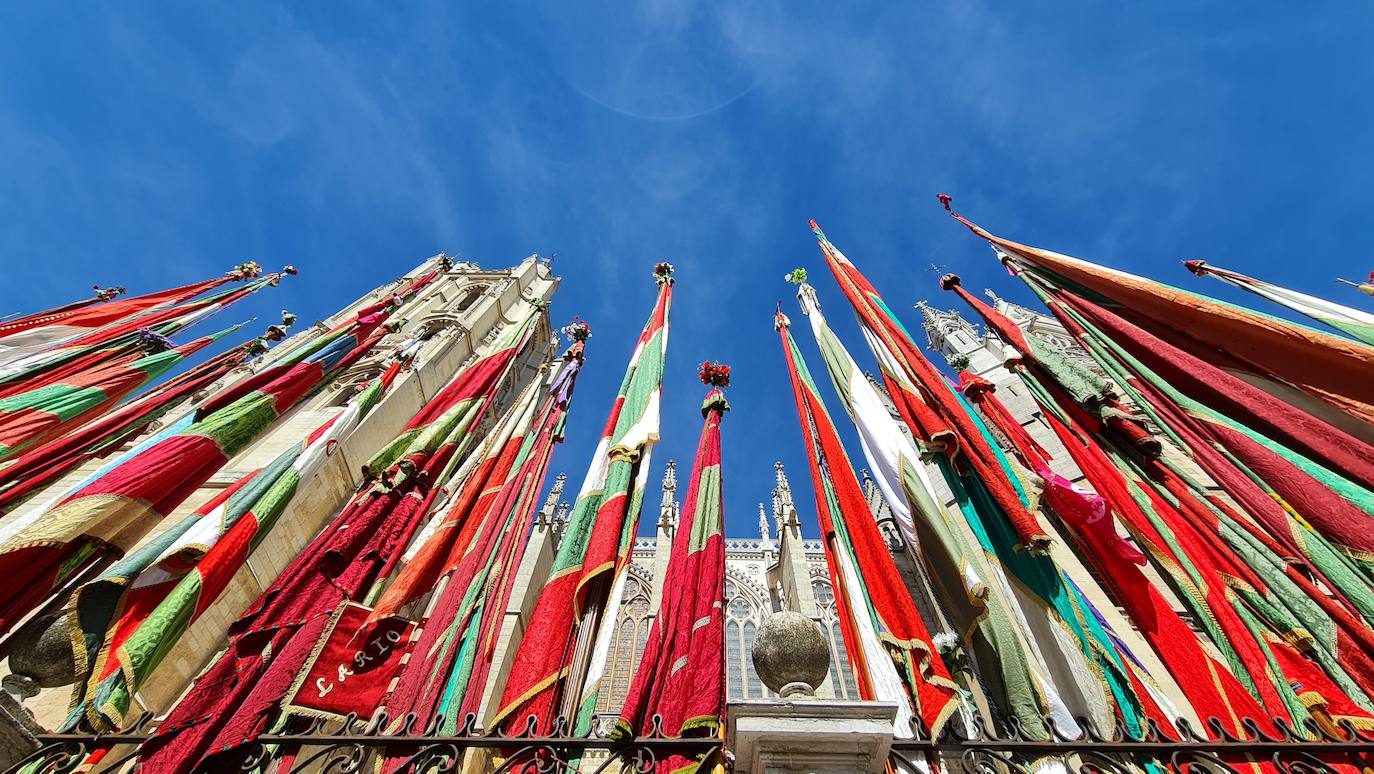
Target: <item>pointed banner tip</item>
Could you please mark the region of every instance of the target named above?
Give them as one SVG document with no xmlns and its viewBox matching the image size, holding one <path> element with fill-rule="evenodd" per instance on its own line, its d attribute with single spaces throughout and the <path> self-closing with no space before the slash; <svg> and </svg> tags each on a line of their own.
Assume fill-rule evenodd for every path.
<svg viewBox="0 0 1374 774">
<path fill-rule="evenodd" d="M 1206 261 L 1195 259 L 1193 260 L 1186 260 L 1182 261 L 1183 265 L 1193 274 L 1199 276 L 1204 276 L 1207 274 Z"/>
<path fill-rule="evenodd" d="M 823 242 L 828 241 L 823 231 L 814 219 L 808 219 L 808 223 L 817 239 Z"/>
</svg>

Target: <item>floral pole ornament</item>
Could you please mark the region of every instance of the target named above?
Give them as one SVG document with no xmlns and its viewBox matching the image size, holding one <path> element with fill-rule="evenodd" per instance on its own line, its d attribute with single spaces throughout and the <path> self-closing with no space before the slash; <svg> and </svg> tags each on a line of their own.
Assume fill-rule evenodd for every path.
<svg viewBox="0 0 1374 774">
<path fill-rule="evenodd" d="M 225 274 L 235 279 L 244 280 L 254 278 L 260 275 L 261 271 L 261 265 L 255 261 L 248 261 L 239 264 Z"/>
<path fill-rule="evenodd" d="M 286 327 L 292 326 L 298 319 L 296 315 L 288 310 L 283 309 L 281 312 L 281 324 Z"/>
<path fill-rule="evenodd" d="M 699 377 L 703 384 L 714 387 L 725 388 L 730 385 L 730 367 L 724 364 L 707 361 L 702 362 L 699 372 Z"/>
<path fill-rule="evenodd" d="M 560 333 L 575 342 L 582 342 L 590 338 L 592 334 L 589 325 L 578 316 L 575 316 L 572 322 L 560 329 Z"/>
<path fill-rule="evenodd" d="M 289 264 L 282 269 L 282 273 L 286 275 L 294 276 L 299 274 L 299 270 L 293 265 Z"/>
<path fill-rule="evenodd" d="M 109 301 L 127 292 L 125 286 L 114 286 L 107 288 L 101 288 L 97 283 L 93 288 L 99 300 L 103 302 Z"/>
<path fill-rule="evenodd" d="M 151 352 L 162 352 L 174 348 L 175 344 L 171 339 L 149 328 L 144 327 L 137 330 L 136 335 L 139 344 Z"/>
<path fill-rule="evenodd" d="M 671 285 L 675 283 L 675 279 L 673 278 L 674 268 L 669 262 L 661 262 L 655 265 L 653 272 L 654 279 L 660 285 L 667 284 Z"/>
<path fill-rule="evenodd" d="M 789 283 L 799 285 L 807 282 L 808 274 L 806 269 L 802 268 L 797 268 L 784 275 L 784 280 Z"/>
</svg>

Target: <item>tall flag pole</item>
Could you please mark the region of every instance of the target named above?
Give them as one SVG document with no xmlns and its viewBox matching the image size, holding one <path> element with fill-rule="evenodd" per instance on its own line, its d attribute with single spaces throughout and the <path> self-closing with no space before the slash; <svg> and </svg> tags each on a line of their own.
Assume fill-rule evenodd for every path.
<svg viewBox="0 0 1374 774">
<path fill-rule="evenodd" d="M 383 308 L 370 310 L 334 334 L 322 337 L 310 354 L 271 382 L 214 411 L 188 415 L 169 432 L 157 438 L 131 458 L 103 469 L 71 492 L 6 523 L 0 530 L 0 570 L 16 580 L 14 591 L 0 603 L 0 626 L 7 630 L 79 572 L 123 555 L 227 462 L 306 395 L 363 356 L 389 331 L 385 326 L 394 304 L 389 302 Z"/>
<path fill-rule="evenodd" d="M 1370 444 L 1174 345 L 1174 338 L 1163 339 L 1057 283 L 1055 276 L 1041 272 L 1005 253 L 1004 263 L 1046 301 L 1050 309 L 1132 396 L 1134 403 L 1150 412 L 1155 421 L 1183 439 L 1201 467 L 1259 522 L 1292 560 L 1311 565 L 1327 579 L 1335 593 L 1357 608 L 1368 623 L 1373 623 L 1374 533 L 1369 517 L 1374 516 L 1374 445 Z"/>
<path fill-rule="evenodd" d="M 1092 303 L 1108 308 L 1124 320 L 1157 337 L 1171 341 L 1178 349 L 1230 371 L 1243 373 L 1301 393 L 1291 398 L 1297 403 L 1318 401 L 1367 423 L 1374 422 L 1374 380 L 1367 379 L 1374 362 L 1374 347 L 1207 297 L 1076 258 L 1014 242 L 989 233 L 955 212 L 952 216 L 1022 266 L 1029 267 Z"/>
<path fill-rule="evenodd" d="M 789 281 L 800 282 L 798 300 L 806 314 L 836 392 L 859 433 L 861 449 L 911 551 L 920 546 L 921 554 L 913 556 L 953 589 L 963 591 L 946 594 L 943 607 L 953 618 L 964 649 L 996 663 L 1000 679 L 987 685 L 995 690 L 992 698 L 1033 733 L 1041 729 L 1045 706 L 1053 708 L 1056 721 L 1065 732 L 1077 725 L 1038 649 L 1027 637 L 1016 600 L 1007 592 L 1012 586 L 995 554 L 985 550 L 971 530 L 941 507 L 920 452 L 891 415 L 875 388 L 831 329 L 821 311 L 814 289 L 806 283 L 804 269 L 789 274 Z"/>
<path fill-rule="evenodd" d="M 365 467 L 368 482 L 229 629 L 230 647 L 202 674 L 141 751 L 144 766 L 153 771 L 229 766 L 282 710 L 282 702 L 328 632 L 389 573 L 457 466 L 478 438 L 480 422 L 526 350 L 544 307 L 536 304 L 520 322 L 509 326 L 473 363 L 457 372 L 446 386 L 439 390 L 401 433 L 405 444 L 392 444 Z"/>
<path fill-rule="evenodd" d="M 108 412 L 125 398 L 199 351 L 238 330 L 240 324 L 178 346 L 164 349 L 164 341 L 150 336 L 146 348 L 152 352 L 129 360 L 114 360 L 23 393 L 0 398 L 0 461 L 11 458 L 29 449 L 77 429 Z"/>
<path fill-rule="evenodd" d="M 1175 508 L 1164 498 L 1143 494 L 1149 478 L 1125 474 L 1101 444 L 1116 442 L 1099 421 L 1073 403 L 1049 397 L 1057 388 L 1044 386 L 1024 371 L 1021 376 L 1044 410 L 1044 416 L 1096 493 L 1086 493 L 1051 472 L 1046 481 L 1045 499 L 1081 541 L 1084 557 L 1093 565 L 1142 636 L 1150 643 L 1199 717 L 1218 717 L 1230 733 L 1245 733 L 1244 718 L 1270 728 L 1271 715 L 1286 716 L 1300 723 L 1307 713 L 1293 711 L 1300 703 L 1365 725 L 1369 714 L 1347 696 L 1347 685 L 1363 700 L 1364 692 L 1324 649 L 1345 639 L 1339 623 L 1290 595 L 1278 592 L 1286 586 L 1270 572 L 1252 572 L 1266 566 L 1265 558 L 1253 546 L 1242 554 L 1220 537 L 1230 531 L 1223 519 L 1200 523 L 1188 517 L 1188 508 Z M 1122 540 L 1111 523 L 1115 513 L 1140 545 L 1146 549 L 1209 637 L 1210 649 L 1200 640 L 1141 570 L 1134 547 Z M 1289 643 L 1307 639 L 1283 620 L 1276 626 L 1274 612 L 1288 607 L 1303 611 L 1304 620 L 1323 632 L 1301 656 Z M 1273 682 L 1285 693 L 1291 684 L 1301 684 L 1305 701 L 1294 695 L 1279 704 L 1260 704 L 1263 695 L 1254 685 Z M 1368 669 L 1368 653 L 1341 649 L 1347 659 Z M 992 390 L 971 390 L 980 405 L 998 401 Z M 1267 598 L 1254 605 L 1243 600 L 1262 594 Z M 1257 638 L 1251 631 L 1263 621 L 1265 631 Z M 1028 459 L 1032 453 L 1018 447 L 1017 454 Z M 1185 492 L 1178 502 L 1195 503 Z M 1221 569 L 1212 557 L 1225 556 Z M 1227 562 L 1247 570 L 1225 569 Z"/>
<path fill-rule="evenodd" d="M 256 263 L 248 262 L 239 266 L 222 276 L 178 287 L 94 306 L 84 305 L 74 308 L 70 306 L 0 323 L 0 366 L 8 366 L 17 360 L 63 344 L 91 332 L 150 311 L 170 307 L 230 282 L 254 278 L 259 270 Z"/>
<path fill-rule="evenodd" d="M 155 421 L 179 404 L 212 385 L 251 357 L 266 351 L 271 341 L 278 341 L 285 337 L 286 325 L 273 325 L 265 335 L 232 348 L 147 391 L 104 416 L 79 429 L 28 450 L 0 469 L 0 514 L 12 512 L 39 490 L 88 460 L 104 456 L 143 432 Z"/>
<path fill-rule="evenodd" d="M 1203 260 L 1188 260 L 1183 263 L 1189 271 L 1198 276 L 1212 276 L 1228 284 L 1267 299 L 1342 332 L 1369 345 L 1374 345 L 1374 314 L 1257 279 L 1241 273 L 1215 266 Z"/>
<path fill-rule="evenodd" d="M 385 703 L 388 716 L 399 721 L 412 716 L 417 727 L 429 727 L 440 714 L 444 719 L 441 733 L 456 733 L 466 719 L 477 715 L 486 688 L 507 605 L 529 537 L 529 530 L 554 447 L 562 439 L 566 414 L 583 360 L 588 327 L 580 324 L 573 333 L 574 341 L 547 385 L 532 385 L 525 400 L 508 414 L 503 440 L 488 451 L 487 457 L 498 461 L 490 476 L 470 478 L 439 531 L 433 532 L 369 616 L 373 621 L 388 615 L 416 593 L 410 584 L 400 582 L 408 577 L 436 577 L 433 557 L 439 557 L 433 598 L 412 638 L 414 644 Z M 464 497 L 474 487 L 482 488 L 484 497 Z M 390 762 L 398 763 L 409 755 L 401 755 Z"/>
<path fill-rule="evenodd" d="M 1360 292 L 1366 295 L 1374 296 L 1374 276 L 1372 276 L 1370 280 L 1365 282 L 1356 282 L 1341 278 L 1336 278 L 1338 283 L 1354 287 Z M 1372 271 L 1370 275 L 1374 275 Z"/>
<path fill-rule="evenodd" d="M 57 307 L 38 312 L 12 316 L 0 323 L 0 339 L 16 333 L 33 328 L 56 323 L 72 313 L 100 303 L 106 303 L 128 292 L 124 286 L 112 286 L 108 288 L 101 288 L 98 284 L 92 286 L 95 295 Z"/>
<path fill-rule="evenodd" d="M 77 677 L 68 729 L 84 723 L 99 731 L 117 730 L 128 712 L 131 699 L 195 621 L 218 598 L 255 549 L 279 522 L 298 492 L 307 487 L 380 400 L 401 370 L 410 364 L 422 341 L 408 341 L 399 346 L 384 371 L 364 385 L 345 407 L 261 469 L 249 473 L 182 522 L 165 531 L 74 593 L 68 605 Z"/>
<path fill-rule="evenodd" d="M 1037 637 L 1036 644 L 1054 672 L 1054 684 L 1068 705 L 1102 723 L 1111 723 L 1117 716 L 1132 728 L 1141 721 L 1145 703 L 1132 687 L 1125 659 L 1094 615 L 1086 598 L 1049 556 L 1051 537 L 1032 506 L 1025 471 L 1019 471 L 996 444 L 987 428 L 944 376 L 934 369 L 874 288 L 813 222 L 812 227 L 834 276 L 859 317 L 865 336 L 878 360 L 891 394 L 914 436 L 929 447 L 955 499 L 955 504 L 992 565 L 1001 567 L 1011 582 L 1003 590 L 1008 600 L 1013 600 L 1026 632 L 1068 631 L 1072 637 Z M 1031 725 L 1032 733 L 1045 734 L 1049 731 L 1039 723 Z"/>
<path fill-rule="evenodd" d="M 722 389 L 729 386 L 729 366 L 704 362 L 699 376 L 711 388 L 702 405 L 704 423 L 681 520 L 674 536 L 658 612 L 649 630 L 646 645 L 612 736 L 624 740 L 659 732 L 672 737 L 687 736 L 716 737 L 721 731 L 725 708 L 724 621 L 723 617 L 725 562 L 723 535 L 724 511 L 720 424 L 729 407 Z M 665 774 L 703 770 L 706 758 L 674 755 L 658 763 L 656 770 Z"/>
<path fill-rule="evenodd" d="M 550 574 L 520 644 L 492 726 L 523 730 L 531 718 L 539 732 L 549 731 L 558 715 L 577 717 L 577 725 L 590 725 L 619 601 L 649 473 L 652 449 L 658 440 L 660 406 L 673 283 L 671 264 L 659 263 L 653 273 L 659 288 L 655 307 L 640 336 L 562 538 Z"/>
<path fill-rule="evenodd" d="M 39 386 L 53 379 L 92 367 L 96 363 L 126 355 L 148 340 L 171 336 L 209 317 L 231 304 L 268 287 L 276 286 L 284 276 L 297 273 L 293 266 L 259 278 L 260 268 L 255 264 L 246 264 L 231 272 L 231 279 L 254 280 L 239 287 L 223 289 L 201 298 L 186 299 L 152 308 L 67 339 L 27 356 L 0 362 L 0 397 Z"/>
<path fill-rule="evenodd" d="M 1088 554 L 1196 705 L 1203 713 L 1229 708 L 1225 717 L 1248 717 L 1267 725 L 1268 715 L 1304 719 L 1306 702 L 1289 686 L 1301 682 L 1309 696 L 1322 697 L 1322 706 L 1357 719 L 1368 713 L 1358 707 L 1367 700 L 1359 669 L 1347 672 L 1339 663 L 1368 664 L 1369 655 L 1359 647 L 1362 624 L 1351 630 L 1349 614 L 1330 616 L 1321 608 L 1337 609 L 1323 593 L 1304 595 L 1297 570 L 1249 534 L 1221 508 L 1209 509 L 1158 453 L 1141 454 L 1140 429 L 1121 433 L 1123 409 L 1103 388 L 1085 391 L 1070 383 L 1054 365 L 1030 354 L 1009 363 L 1044 409 L 1044 416 L 1099 494 L 1088 499 L 1046 470 L 1045 499 L 1093 549 Z M 1191 609 L 1237 678 L 1200 684 L 1200 658 L 1186 628 L 1155 598 L 1153 588 L 1129 582 L 1145 577 L 1119 560 L 1129 557 L 1112 526 L 1111 511 L 1120 516 L 1136 538 L 1166 571 L 1181 599 Z M 968 302 L 1001 338 L 1014 341 L 1022 335 L 1010 321 L 967 293 L 952 274 L 940 282 Z M 1125 465 L 1141 472 L 1125 479 L 1098 442 L 1120 449 L 1116 460 L 1134 460 Z M 1321 630 L 1324 635 L 1304 649 L 1320 666 L 1305 661 L 1288 643 L 1310 638 L 1309 630 Z M 989 416 L 999 416 L 996 398 L 983 388 L 966 391 L 974 401 L 995 406 Z M 1048 351 L 1033 341 L 1018 346 L 1027 353 Z M 1245 684 L 1254 698 L 1240 696 L 1232 687 Z M 1070 331 L 1087 332 L 1071 317 L 1065 324 Z M 1186 446 L 1205 456 L 1201 443 Z M 1118 410 L 1104 411 L 1105 403 L 1117 404 Z M 1270 569 L 1285 565 L 1289 565 L 1287 574 Z M 1290 681 L 1272 679 L 1273 674 L 1286 675 Z M 1018 453 L 1037 466 L 1024 449 Z M 1289 610 L 1305 621 L 1298 625 Z"/>
<path fill-rule="evenodd" d="M 845 600 L 845 611 L 859 648 L 849 651 L 857 673 L 866 675 L 870 698 L 899 703 L 894 729 L 897 736 L 935 738 L 959 707 L 959 691 L 938 653 L 873 518 L 843 446 L 793 338 L 788 318 L 778 311 L 774 325 L 780 335 L 812 473 L 823 540 L 833 581 Z"/>
<path fill-rule="evenodd" d="M 1180 435 L 1200 468 L 1235 499 L 1219 498 L 1163 458 L 1142 461 L 1132 455 L 1112 454 L 1111 463 L 1130 472 L 1140 512 L 1123 503 L 1118 511 L 1160 564 L 1178 568 L 1164 576 L 1172 580 L 1189 579 L 1177 590 L 1230 663 L 1233 672 L 1273 716 L 1305 717 L 1307 713 L 1294 685 L 1308 685 L 1310 695 L 1368 695 L 1367 670 L 1357 667 L 1369 662 L 1368 582 L 1303 521 L 1293 521 L 1291 506 L 1267 493 L 1256 479 L 1203 435 L 1205 411 L 1192 404 L 1187 413 L 1156 388 L 1167 384 L 1135 361 L 1129 366 L 1101 344 L 1110 341 L 1088 318 L 1077 315 L 1067 294 L 1049 295 L 1049 289 L 1024 272 L 1020 276 L 1039 292 L 1097 360 L 1131 396 L 1134 405 L 1150 408 L 1159 421 Z M 1322 631 L 1317 647 L 1304 648 L 1323 667 L 1317 670 L 1271 639 L 1286 637 L 1292 642 L 1305 642 L 1312 631 Z M 1081 427 L 1098 427 L 1099 421 L 1066 399 L 1058 401 Z M 1313 496 L 1325 490 L 1313 481 L 1303 496 Z M 1320 591 L 1307 575 L 1320 579 L 1327 587 Z M 1271 679 L 1272 674 L 1288 675 L 1292 681 Z"/>
<path fill-rule="evenodd" d="M 916 436 L 942 447 L 945 455 L 955 467 L 965 467 L 979 479 L 990 497 L 1004 513 L 1016 530 L 1023 548 L 1032 553 L 1048 553 L 1051 537 L 1022 501 L 999 464 L 999 458 L 943 377 L 927 360 L 876 290 L 849 260 L 825 236 L 814 220 L 809 222 L 833 275 L 856 312 L 865 334 L 878 359 L 891 395 L 906 422 Z"/>
</svg>

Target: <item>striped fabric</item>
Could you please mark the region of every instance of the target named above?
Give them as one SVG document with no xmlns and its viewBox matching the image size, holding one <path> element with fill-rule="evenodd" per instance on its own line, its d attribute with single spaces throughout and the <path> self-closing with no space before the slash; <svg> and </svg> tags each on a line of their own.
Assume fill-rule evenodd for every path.
<svg viewBox="0 0 1374 774">
<path fill-rule="evenodd" d="M 202 349 L 237 331 L 240 324 L 165 351 L 140 356 L 132 355 L 102 364 L 32 390 L 0 398 L 0 460 L 9 459 L 28 449 L 76 429 L 108 412 L 125 398 Z"/>
<path fill-rule="evenodd" d="M 100 457 L 119 447 L 145 430 L 150 424 L 199 391 L 208 387 L 248 359 L 253 341 L 230 349 L 147 391 L 106 415 L 75 431 L 24 452 L 0 470 L 0 514 L 12 512 L 40 490 L 86 461 Z"/>
<path fill-rule="evenodd" d="M 83 636 L 73 642 L 78 676 L 68 729 L 84 720 L 98 731 L 118 729 L 134 695 L 197 618 L 213 603 L 286 511 L 297 492 L 309 484 L 378 402 L 417 348 L 412 343 L 401 346 L 392 364 L 349 401 L 346 407 L 262 469 L 250 473 L 179 524 L 168 529 L 106 571 L 100 578 L 79 588 L 68 605 L 72 618 L 72 631 Z"/>
<path fill-rule="evenodd" d="M 530 342 L 543 309 L 536 307 L 483 350 L 475 362 L 459 371 L 419 412 L 434 419 L 393 455 L 396 461 L 367 475 L 369 481 L 229 629 L 230 648 L 205 671 L 142 750 L 144 769 L 155 771 L 232 766 L 247 744 L 266 728 L 342 602 L 361 600 L 393 571 L 404 548 L 478 438 L 477 428 Z M 490 367 L 492 359 L 506 364 L 501 368 Z"/>
<path fill-rule="evenodd" d="M 1135 326 L 1173 342 L 1176 347 L 1227 370 L 1300 391 L 1295 398 L 1321 402 L 1369 423 L 1374 420 L 1374 381 L 1367 377 L 1374 364 L 1374 346 L 1338 336 L 1080 259 L 1014 242 L 991 234 L 962 217 L 954 215 L 976 235 L 989 241 L 1003 254 L 1094 303 L 1103 306 Z"/>
<path fill-rule="evenodd" d="M 5 367 L 20 359 L 69 342 L 88 333 L 162 309 L 174 306 L 232 281 L 251 278 L 251 272 L 235 270 L 223 276 L 178 287 L 95 306 L 85 305 L 65 307 L 0 323 L 0 367 Z"/>
<path fill-rule="evenodd" d="M 893 732 L 904 738 L 920 733 L 937 736 L 959 707 L 959 691 L 931 641 L 930 634 L 903 581 L 868 506 L 839 437 L 790 331 L 790 322 L 780 311 L 775 318 L 788 368 L 811 470 L 822 537 L 849 655 L 864 699 L 894 702 L 899 706 Z"/>
<path fill-rule="evenodd" d="M 626 740 L 653 732 L 654 717 L 661 718 L 661 732 L 668 736 L 719 736 L 725 709 L 724 620 L 723 614 L 725 565 L 723 534 L 724 508 L 720 424 L 729 407 L 720 388 L 711 389 L 701 407 L 705 420 L 680 521 L 672 542 L 661 601 L 613 735 Z M 666 774 L 701 770 L 704 759 L 673 755 L 657 762 L 655 771 Z"/>
<path fill-rule="evenodd" d="M 942 607 L 954 631 L 963 633 L 963 647 L 996 663 L 1001 677 L 991 698 L 1033 732 L 1042 727 L 1043 707 L 1056 708 L 1056 721 L 1076 725 L 1052 674 L 1016 617 L 1016 601 L 1004 592 L 1011 584 L 999 562 L 988 556 L 963 521 L 962 513 L 952 514 L 942 507 L 919 451 L 886 408 L 879 393 L 829 327 L 811 286 L 802 284 L 797 296 L 808 319 L 834 388 L 859 433 L 861 448 L 910 550 L 922 549 L 914 558 L 943 580 L 943 585 L 963 592 L 944 595 Z"/>
<path fill-rule="evenodd" d="M 0 627 L 10 627 L 82 569 L 124 555 L 142 537 L 271 424 L 317 386 L 370 351 L 388 331 L 383 328 L 391 306 L 359 318 L 331 336 L 322 337 L 311 353 L 271 382 L 206 415 L 203 408 L 191 422 L 143 447 L 137 455 L 105 470 L 59 501 L 9 521 L 0 536 L 0 571 L 11 572 L 19 584 L 0 603 Z"/>
<path fill-rule="evenodd" d="M 437 574 L 431 588 L 434 593 L 413 638 L 413 646 L 384 705 L 389 716 L 400 721 L 411 713 L 423 727 L 442 714 L 444 733 L 456 733 L 467 717 L 479 712 L 516 577 L 528 540 L 530 527 L 555 444 L 561 442 L 566 414 L 583 358 L 583 342 L 574 343 L 548 385 L 531 385 L 502 420 L 497 440 L 485 453 L 483 462 L 467 480 L 439 529 L 431 533 L 401 577 L 419 560 L 419 575 Z M 396 597 L 390 588 L 376 610 L 388 610 L 394 601 L 415 594 L 407 587 Z M 404 752 L 389 760 L 388 771 L 408 757 Z"/>
<path fill-rule="evenodd" d="M 1184 261 L 1188 269 L 1198 276 L 1212 276 L 1228 284 L 1267 299 L 1340 331 L 1366 344 L 1374 345 L 1374 314 L 1358 309 L 1270 283 L 1233 271 L 1212 265 L 1204 261 Z"/>
<path fill-rule="evenodd" d="M 649 472 L 651 452 L 658 439 L 660 402 L 667 345 L 673 281 L 669 270 L 657 275 L 659 290 L 655 307 L 639 338 L 557 552 L 552 568 L 518 651 L 497 712 L 490 725 L 522 730 L 532 716 L 541 732 L 547 732 L 560 712 L 559 701 L 565 691 L 574 691 L 579 700 L 578 723 L 589 725 L 616 616 L 607 616 L 596 635 L 585 679 L 579 684 L 565 685 L 573 662 L 579 624 L 590 610 L 617 610 Z"/>
</svg>

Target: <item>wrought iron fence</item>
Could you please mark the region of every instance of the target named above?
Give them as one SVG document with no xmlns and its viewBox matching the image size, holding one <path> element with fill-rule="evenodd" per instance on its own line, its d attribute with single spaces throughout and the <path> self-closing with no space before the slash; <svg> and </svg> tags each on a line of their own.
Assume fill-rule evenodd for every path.
<svg viewBox="0 0 1374 774">
<path fill-rule="evenodd" d="M 1275 774 L 1349 774 L 1374 770 L 1374 731 L 1362 730 L 1347 721 L 1322 724 L 1312 721 L 1297 729 L 1278 719 L 1269 733 L 1252 721 L 1241 721 L 1245 733 L 1236 734 L 1214 718 L 1201 729 L 1180 718 L 1170 730 L 1149 721 L 1139 733 L 1128 732 L 1120 723 L 1104 734 L 1082 719 L 1080 734 L 1066 734 L 1048 717 L 1042 730 L 1031 731 L 1014 722 L 1001 723 L 999 732 L 991 734 L 977 718 L 969 724 L 951 723 L 939 738 L 893 739 L 888 763 L 895 772 L 963 771 L 967 774 L 1033 774 L 1051 760 L 1073 774 L 1135 774 L 1141 771 L 1218 774 L 1253 774 L 1256 764 L 1271 768 Z M 719 763 L 729 769 L 732 761 L 719 739 L 666 737 L 656 717 L 652 734 L 626 741 L 610 738 L 614 716 L 599 717 L 587 734 L 575 734 L 561 718 L 548 735 L 536 735 L 533 719 L 523 733 L 508 735 L 483 734 L 471 716 L 453 733 L 442 733 L 442 718 L 419 730 L 412 715 L 397 728 L 383 715 L 370 720 L 351 717 L 341 723 L 315 721 L 294 730 L 262 735 L 242 748 L 241 771 L 269 771 L 271 761 L 292 758 L 291 771 L 339 774 L 372 771 L 372 762 L 385 753 L 403 774 L 439 774 L 464 770 L 465 758 L 475 751 L 492 754 L 476 765 L 500 773 L 560 774 L 564 772 L 652 772 L 671 756 L 705 757 L 712 769 Z M 123 733 L 107 735 L 73 733 L 39 735 L 41 748 L 9 770 L 58 774 L 87 770 L 96 755 L 100 770 L 117 771 L 136 760 L 139 745 L 152 737 L 152 716 L 145 716 Z"/>
<path fill-rule="evenodd" d="M 290 756 L 290 771 L 347 774 L 372 771 L 371 762 L 385 754 L 393 763 L 386 769 L 401 774 L 444 774 L 464 770 L 465 759 L 471 751 L 487 751 L 494 756 L 477 765 L 495 773 L 550 774 L 579 771 L 595 774 L 629 772 L 648 774 L 671 756 L 702 757 L 715 761 L 722 755 L 722 742 L 716 738 L 680 738 L 663 735 L 660 717 L 655 717 L 651 734 L 622 742 L 609 736 L 616 716 L 597 717 L 586 734 L 574 734 L 569 723 L 559 717 L 548 735 L 537 735 L 533 717 L 524 731 L 513 735 L 484 734 L 470 715 L 454 733 L 441 733 L 444 717 L 439 717 L 425 729 L 416 729 L 414 716 L 407 716 L 398 728 L 382 713 L 370 720 L 351 716 L 342 722 L 314 720 L 299 729 L 263 734 L 242 747 L 238 761 L 240 772 L 270 771 L 269 763 Z M 40 748 L 4 773 L 61 774 L 89 771 L 93 762 L 100 771 L 119 771 L 136 761 L 140 745 L 154 736 L 152 715 L 146 715 L 119 734 L 59 733 L 37 735 Z M 224 771 L 222 764 L 205 771 Z"/>
<path fill-rule="evenodd" d="M 939 739 L 895 739 L 891 747 L 890 762 L 897 772 L 930 772 L 929 762 L 938 757 L 946 769 L 955 766 L 968 774 L 1031 774 L 1048 761 L 1057 761 L 1065 770 L 1082 774 L 1137 774 L 1143 771 L 1224 774 L 1254 773 L 1256 765 L 1270 767 L 1277 774 L 1345 774 L 1374 771 L 1374 730 L 1362 730 L 1346 720 L 1321 725 L 1311 718 L 1298 729 L 1281 719 L 1273 719 L 1273 732 L 1267 732 L 1251 719 L 1241 719 L 1242 734 L 1235 733 L 1222 721 L 1210 717 L 1201 728 L 1180 717 L 1171 729 L 1162 729 L 1154 720 L 1146 720 L 1139 732 L 1131 732 L 1119 721 L 1105 734 L 1084 718 L 1077 719 L 1081 732 L 1065 734 L 1051 718 L 1045 717 L 1043 733 L 1032 732 L 1010 717 L 996 733 L 990 733 L 979 719 L 967 725 L 950 722 Z"/>
</svg>

